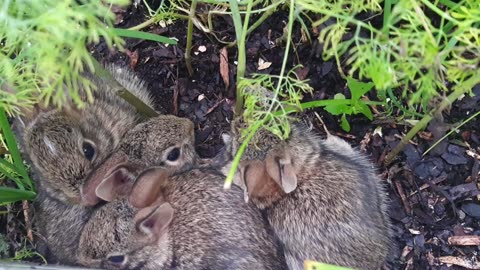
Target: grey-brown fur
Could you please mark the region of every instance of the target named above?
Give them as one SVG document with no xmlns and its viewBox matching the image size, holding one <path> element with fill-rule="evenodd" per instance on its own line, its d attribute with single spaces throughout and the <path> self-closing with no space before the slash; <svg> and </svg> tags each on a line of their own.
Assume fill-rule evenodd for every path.
<svg viewBox="0 0 480 270">
<path fill-rule="evenodd" d="M 102 261 L 110 252 L 124 250 L 128 249 L 128 238 L 134 228 L 132 221 L 137 209 L 131 206 L 126 198 L 121 198 L 105 205 L 95 211 L 83 229 L 79 242 L 78 261 L 81 265 L 93 268 L 100 268 Z"/>
<path fill-rule="evenodd" d="M 40 240 L 45 240 L 48 250 L 44 250 L 50 261 L 58 261 L 65 264 L 73 264 L 77 263 L 76 253 L 80 234 L 91 213 L 92 208 L 79 205 L 82 200 L 81 191 L 85 186 L 88 175 L 110 155 L 117 147 L 124 134 L 139 122 L 139 118 L 134 108 L 114 93 L 114 89 L 101 79 L 92 75 L 88 75 L 97 89 L 93 93 L 95 102 L 86 104 L 84 108 L 80 109 L 68 104 L 62 109 L 46 108 L 28 113 L 14 124 L 22 151 L 27 159 L 31 162 L 38 195 L 35 204 L 35 224 L 38 231 Z M 153 106 L 148 93 L 142 82 L 132 74 L 121 68 L 108 66 L 114 77 L 121 84 L 148 105 Z M 84 141 L 94 145 L 95 155 L 91 161 L 86 158 L 83 152 L 83 145 Z M 86 102 L 86 96 L 82 90 L 79 95 Z"/>
<path fill-rule="evenodd" d="M 169 232 L 155 242 L 138 230 L 138 222 L 131 236 L 127 262 L 121 265 L 114 264 L 106 260 L 103 266 L 112 269 L 285 269 L 283 254 L 278 254 L 277 246 L 260 213 L 254 206 L 244 204 L 240 197 L 242 191 L 237 186 L 227 191 L 223 190 L 223 176 L 216 171 L 207 169 L 191 169 L 200 163 L 194 150 L 193 123 L 187 119 L 173 116 L 160 116 L 140 124 L 126 134 L 119 149 L 103 164 L 113 164 L 110 159 L 123 160 L 126 155 L 129 164 L 135 164 L 135 166 L 127 166 L 130 174 L 126 173 L 125 178 L 129 178 L 133 175 L 138 175 L 143 168 L 158 166 L 167 173 L 165 177 L 158 179 L 158 183 L 143 189 L 154 202 L 159 194 L 150 193 L 161 189 L 161 198 L 175 209 L 174 219 L 168 228 Z M 180 149 L 178 158 L 174 160 L 167 160 L 174 148 Z M 144 187 L 140 179 L 136 181 L 135 188 Z M 99 171 L 112 171 L 109 169 L 100 167 Z M 118 248 L 111 254 L 119 254 Z"/>
<path fill-rule="evenodd" d="M 330 135 L 326 140 L 322 140 L 303 125 L 294 124 L 288 141 L 273 140 L 263 131 L 257 137 L 256 146 L 249 146 L 243 157 L 234 182 L 245 189 L 250 201 L 259 208 L 265 210 L 270 224 L 284 246 L 286 259 L 290 270 L 303 269 L 304 260 L 313 260 L 361 269 L 379 269 L 384 263 L 390 247 L 390 222 L 386 212 L 387 203 L 386 194 L 372 164 L 363 155 L 341 139 Z M 270 155 L 279 158 L 285 165 L 277 164 L 276 170 L 280 170 L 280 166 L 291 166 L 298 179 L 296 189 L 287 194 L 278 182 L 272 181 L 273 176 L 267 172 L 266 158 Z M 232 153 L 236 152 L 240 144 L 238 129 L 241 125 L 238 120 L 233 123 L 232 146 Z M 226 172 L 231 168 L 229 163 L 222 171 Z"/>
<path fill-rule="evenodd" d="M 165 235 L 153 242 L 145 235 L 137 229 L 132 235 L 129 253 L 121 254 L 126 256 L 125 263 L 121 265 L 112 264 L 106 259 L 103 266 L 109 269 L 228 269 L 287 269 L 282 254 L 278 253 L 277 246 L 268 230 L 260 212 L 250 205 L 245 204 L 241 198 L 242 191 L 238 187 L 234 187 L 230 190 L 223 190 L 223 176 L 217 172 L 205 169 L 194 169 L 172 176 L 167 179 L 159 179 L 157 184 L 161 186 L 162 201 L 170 203 L 174 210 L 174 217 Z"/>
</svg>

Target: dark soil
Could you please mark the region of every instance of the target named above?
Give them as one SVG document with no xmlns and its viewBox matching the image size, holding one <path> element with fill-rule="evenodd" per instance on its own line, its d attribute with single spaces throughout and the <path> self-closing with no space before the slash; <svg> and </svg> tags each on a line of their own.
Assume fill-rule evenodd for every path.
<svg viewBox="0 0 480 270">
<path fill-rule="evenodd" d="M 478 180 L 480 165 L 480 123 L 478 119 L 471 121 L 441 143 L 423 158 L 422 154 L 452 125 L 457 124 L 480 109 L 480 86 L 473 90 L 477 96 L 464 98 L 453 104 L 449 111 L 429 125 L 428 129 L 418 134 L 391 165 L 385 166 L 385 157 L 411 127 L 395 124 L 395 118 L 376 117 L 373 123 L 361 116 L 348 118 L 353 129 L 347 134 L 340 128 L 339 119 L 320 109 L 308 112 L 303 116 L 309 118 L 320 133 L 323 129 L 312 113 L 316 112 L 321 116 L 329 131 L 342 137 L 368 154 L 372 161 L 376 164 L 391 198 L 390 213 L 394 228 L 396 246 L 392 253 L 389 269 L 467 269 L 457 265 L 463 263 L 470 263 L 480 268 L 478 260 L 480 249 L 478 245 L 463 246 L 450 243 L 452 236 L 480 235 L 480 212 Z M 148 27 L 146 31 L 177 38 L 178 46 L 167 46 L 154 42 L 128 39 L 125 46 L 129 53 L 110 51 L 103 43 L 93 47 L 94 55 L 101 61 L 131 66 L 139 77 L 146 81 L 156 103 L 156 109 L 164 113 L 190 118 L 196 124 L 196 148 L 202 157 L 213 157 L 223 145 L 220 134 L 229 131 L 229 122 L 233 116 L 236 49 L 228 48 L 230 75 L 230 87 L 225 86 L 219 70 L 222 45 L 211 36 L 195 29 L 192 54 L 193 77 L 189 78 L 184 59 L 187 25 L 184 20 L 163 28 L 156 25 Z M 314 89 L 313 95 L 304 99 L 331 99 L 337 93 L 349 94 L 345 81 L 341 78 L 334 60 L 325 61 L 320 57 L 321 49 L 320 45 L 300 41 L 301 31 L 297 26 L 293 35 L 296 52 L 289 55 L 289 68 L 300 63 L 304 66 L 301 72 Z M 284 46 L 275 46 L 275 40 L 281 36 L 288 17 L 286 13 L 276 13 L 251 34 L 248 40 L 247 73 L 261 72 L 279 74 L 284 52 Z M 146 12 L 140 5 L 119 13 L 119 28 L 131 27 L 144 21 Z M 219 17 L 214 20 L 217 37 L 227 40 L 234 40 L 234 26 L 229 17 Z M 259 57 L 273 63 L 267 70 L 257 71 L 257 65 Z M 9 235 L 13 232 L 25 232 L 24 228 L 15 223 L 19 230 L 6 228 L 8 239 L 19 239 L 19 235 Z M 456 265 L 441 263 L 448 259 L 457 261 Z M 206 46 L 206 52 L 198 52 L 199 46 Z"/>
</svg>

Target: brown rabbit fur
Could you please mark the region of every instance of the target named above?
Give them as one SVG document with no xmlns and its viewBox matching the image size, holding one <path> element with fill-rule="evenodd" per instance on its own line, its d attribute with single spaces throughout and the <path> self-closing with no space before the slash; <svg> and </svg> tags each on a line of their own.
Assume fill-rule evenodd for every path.
<svg viewBox="0 0 480 270">
<path fill-rule="evenodd" d="M 28 113 L 14 124 L 23 154 L 32 162 L 33 176 L 38 192 L 38 196 L 35 203 L 35 223 L 40 234 L 40 239 L 45 241 L 51 254 L 46 254 L 50 261 L 58 260 L 63 263 L 72 264 L 76 263 L 75 251 L 77 250 L 80 233 L 91 213 L 91 207 L 85 207 L 80 204 L 91 206 L 98 202 L 97 197 L 93 195 L 95 187 L 86 185 L 87 176 L 116 149 L 121 139 L 126 132 L 137 124 L 140 120 L 134 107 L 116 95 L 113 87 L 109 86 L 107 82 L 92 75 L 88 75 L 97 89 L 93 92 L 94 102 L 88 103 L 82 108 L 76 108 L 70 104 L 61 109 L 53 108 L 43 108 L 39 111 Z M 108 66 L 113 76 L 118 82 L 148 105 L 153 106 L 148 93 L 142 82 L 132 74 L 121 68 Z M 80 95 L 83 100 L 87 100 L 85 93 L 81 90 Z"/>
<path fill-rule="evenodd" d="M 273 140 L 268 132 L 263 131 L 258 134 L 255 146 L 250 145 L 245 152 L 234 180 L 236 184 L 243 188 L 247 199 L 261 209 L 265 210 L 269 222 L 284 247 L 286 260 L 290 270 L 304 269 L 304 260 L 313 260 L 361 269 L 379 269 L 385 261 L 391 244 L 390 222 L 386 213 L 387 205 L 386 194 L 372 164 L 359 152 L 353 149 L 347 142 L 330 135 L 326 140 L 322 140 L 303 125 L 294 123 L 289 139 L 285 141 Z M 235 154 L 241 142 L 239 136 L 239 128 L 245 124 L 237 120 L 232 123 L 231 151 Z M 224 174 L 230 169 L 231 163 L 223 168 Z"/>
<path fill-rule="evenodd" d="M 115 167 L 115 172 L 107 176 L 97 187 L 95 192 L 98 197 L 103 200 L 109 202 L 103 206 L 96 209 L 84 227 L 79 240 L 78 260 L 81 265 L 93 268 L 99 268 L 103 259 L 110 253 L 114 251 L 127 249 L 128 238 L 134 228 L 132 220 L 137 210 L 128 201 L 128 196 L 135 180 L 134 177 L 129 177 L 125 172 L 129 167 L 124 164 Z M 105 162 L 102 166 L 111 166 L 111 163 L 118 163 L 122 161 L 109 159 L 110 162 Z M 98 174 L 104 175 L 105 171 L 100 168 L 94 172 L 93 177 Z"/>
<path fill-rule="evenodd" d="M 137 200 L 130 198 L 136 207 L 146 207 L 153 204 L 169 203 L 175 210 L 174 218 L 168 222 L 158 217 L 164 214 L 146 213 L 155 208 L 143 209 L 136 216 L 137 223 L 128 244 L 129 254 L 111 255 L 109 260 L 105 260 L 104 267 L 115 269 L 201 269 L 203 265 L 209 269 L 223 269 L 229 265 L 234 269 L 251 269 L 245 264 L 263 269 L 284 269 L 285 264 L 283 254 L 277 254 L 277 247 L 260 213 L 255 207 L 244 204 L 238 196 L 242 194 L 240 189 L 236 187 L 229 191 L 224 191 L 222 187 L 223 176 L 213 170 L 207 168 L 191 170 L 194 165 L 201 163 L 194 150 L 193 123 L 187 119 L 164 115 L 154 118 L 140 124 L 126 134 L 119 149 L 90 177 L 89 181 L 102 182 L 97 188 L 97 195 L 104 200 L 116 202 L 116 197 L 101 191 L 105 182 L 111 180 L 127 183 L 144 168 L 151 166 L 159 166 L 164 173 L 156 177 L 146 177 L 144 172 L 136 182 L 133 194 L 137 194 Z M 128 188 L 121 187 L 117 184 L 109 186 L 119 189 L 112 193 L 120 197 L 128 194 Z M 127 216 L 113 215 L 115 216 L 106 219 L 124 218 L 115 223 L 133 222 Z M 140 225 L 147 223 L 146 229 L 139 231 Z M 119 254 L 120 249 L 112 249 L 113 254 Z M 144 203 L 139 205 L 138 198 L 143 198 Z M 112 235 L 104 231 L 101 235 Z M 120 164 L 111 159 L 120 160 Z M 109 230 L 117 230 L 108 226 Z M 122 242 L 118 246 L 126 246 Z"/>
<path fill-rule="evenodd" d="M 130 196 L 130 201 L 134 206 L 144 208 L 135 216 L 136 227 L 131 236 L 128 252 L 114 253 L 105 260 L 102 266 L 108 269 L 212 269 L 286 269 L 286 265 L 282 254 L 278 254 L 278 248 L 267 228 L 266 224 L 259 211 L 243 202 L 240 196 L 242 192 L 237 186 L 225 191 L 222 186 L 224 177 L 216 171 L 205 168 L 190 170 L 170 176 L 171 172 L 163 168 L 153 168 L 145 171 L 138 177 Z"/>
<path fill-rule="evenodd" d="M 192 165 L 196 156 L 193 150 L 193 123 L 187 119 L 168 115 L 162 115 L 139 124 L 126 134 L 118 148 L 122 150 L 114 153 L 90 174 L 86 181 L 87 185 L 91 183 L 100 183 L 95 185 L 95 195 L 97 199 L 110 202 L 93 210 L 89 220 L 85 221 L 85 225 L 79 239 L 78 252 L 78 264 L 90 267 L 100 267 L 101 259 L 105 258 L 107 253 L 126 249 L 127 240 L 133 225 L 132 221 L 136 209 L 129 204 L 126 198 L 130 191 L 135 179 L 135 174 L 140 172 L 148 163 L 153 161 L 166 167 L 173 172 Z M 176 160 L 168 160 L 170 151 L 175 152 L 178 145 Z M 175 156 L 171 154 L 170 159 Z"/>
</svg>

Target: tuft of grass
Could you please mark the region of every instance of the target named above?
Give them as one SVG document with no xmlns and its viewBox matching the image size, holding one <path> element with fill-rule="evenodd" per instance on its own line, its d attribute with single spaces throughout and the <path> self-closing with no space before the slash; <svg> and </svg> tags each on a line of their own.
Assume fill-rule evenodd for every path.
<svg viewBox="0 0 480 270">
<path fill-rule="evenodd" d="M 6 114 L 4 109 L 0 107 L 0 127 L 2 136 L 2 140 L 9 151 L 5 158 L 0 158 L 0 178 L 7 178 L 11 180 L 16 184 L 17 188 L 11 188 L 4 186 L 0 186 L 0 204 L 23 200 L 32 200 L 36 197 L 35 188 L 33 183 L 24 164 L 19 151 Z"/>
</svg>

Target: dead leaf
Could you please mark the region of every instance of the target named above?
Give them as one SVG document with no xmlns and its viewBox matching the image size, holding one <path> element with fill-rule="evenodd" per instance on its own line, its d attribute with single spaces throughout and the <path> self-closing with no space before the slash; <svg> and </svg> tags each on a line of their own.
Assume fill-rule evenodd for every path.
<svg viewBox="0 0 480 270">
<path fill-rule="evenodd" d="M 466 235 L 462 236 L 452 236 L 448 238 L 448 243 L 451 245 L 470 246 L 473 245 L 480 245 L 480 236 L 472 235 Z"/>
<path fill-rule="evenodd" d="M 226 47 L 225 47 L 220 50 L 220 73 L 223 80 L 226 88 L 228 89 L 229 87 L 229 73 L 228 56 L 228 52 Z"/>
<path fill-rule="evenodd" d="M 266 61 L 261 58 L 259 58 L 258 64 L 258 68 L 256 69 L 261 70 L 262 70 L 266 69 L 270 67 L 272 63 Z"/>
<path fill-rule="evenodd" d="M 438 258 L 441 263 L 449 264 L 452 265 L 456 265 L 464 267 L 471 269 L 480 269 L 480 263 L 471 259 L 459 257 L 449 256 L 444 256 Z"/>
<path fill-rule="evenodd" d="M 305 79 L 307 76 L 309 72 L 309 68 L 307 67 L 301 67 L 303 68 L 299 68 L 295 70 L 296 75 L 298 76 L 299 80 L 305 80 Z"/>
<path fill-rule="evenodd" d="M 126 53 L 130 59 L 130 67 L 134 70 L 137 64 L 139 55 L 138 54 L 138 50 L 136 50 L 133 52 L 126 50 Z"/>
</svg>

